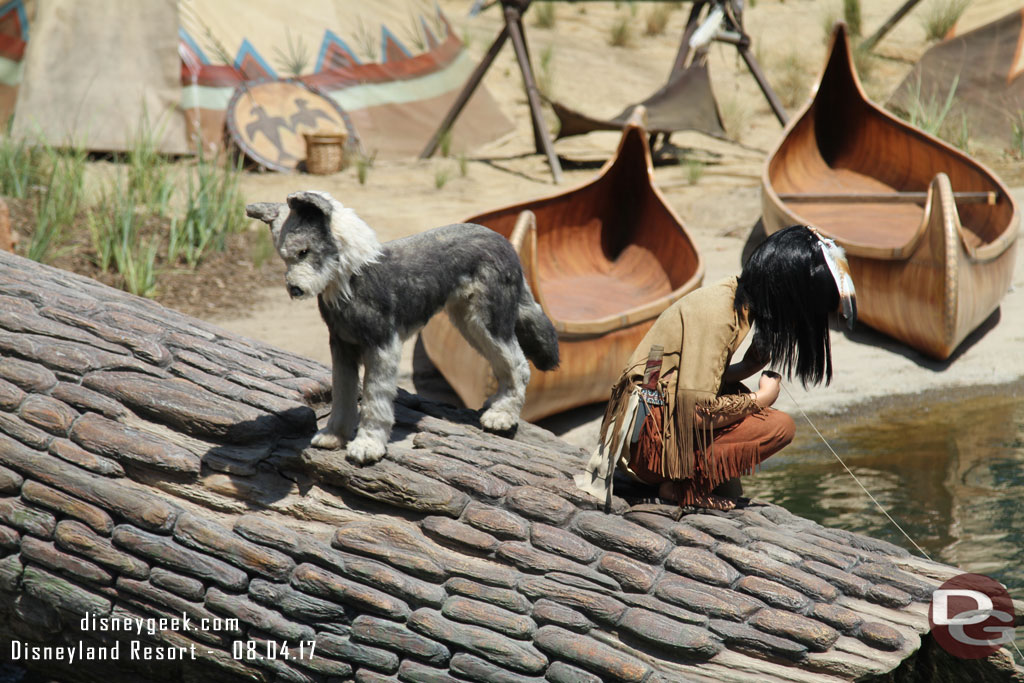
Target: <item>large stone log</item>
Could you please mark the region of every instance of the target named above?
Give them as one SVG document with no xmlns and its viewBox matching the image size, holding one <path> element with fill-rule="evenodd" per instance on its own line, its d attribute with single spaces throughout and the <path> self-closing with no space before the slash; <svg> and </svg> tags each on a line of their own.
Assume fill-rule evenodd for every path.
<svg viewBox="0 0 1024 683">
<path fill-rule="evenodd" d="M 344 452 L 310 448 L 310 437 L 329 411 L 329 369 L 73 275 L 0 253 L 0 632 L 9 658 L 63 681 L 623 681 L 732 680 L 736 681 L 917 680 L 963 672 L 974 680 L 1010 680 L 1020 675 L 1004 651 L 971 664 L 945 656 L 929 637 L 928 606 L 931 591 L 957 569 L 917 558 L 889 543 L 823 527 L 761 501 L 728 513 L 681 514 L 679 508 L 613 501 L 608 511 L 574 489 L 571 476 L 582 468 L 586 454 L 525 423 L 512 440 L 481 432 L 475 413 L 442 406 L 399 393 L 395 434 L 386 459 L 363 469 L 346 462 Z"/>
</svg>

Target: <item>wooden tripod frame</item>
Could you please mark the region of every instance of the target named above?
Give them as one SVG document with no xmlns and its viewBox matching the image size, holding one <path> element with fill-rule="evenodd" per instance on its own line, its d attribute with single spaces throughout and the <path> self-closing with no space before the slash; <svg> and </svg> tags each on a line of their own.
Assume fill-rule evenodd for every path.
<svg viewBox="0 0 1024 683">
<path fill-rule="evenodd" d="M 671 73 L 689 66 L 697 55 L 707 50 L 707 45 L 697 48 L 690 47 L 690 41 L 694 33 L 700 25 L 700 14 L 704 8 L 713 9 L 714 5 L 721 5 L 725 8 L 723 26 L 724 30 L 719 32 L 713 40 L 734 45 L 743 59 L 748 69 L 755 80 L 780 124 L 785 126 L 788 116 L 783 105 L 769 84 L 759 64 L 750 50 L 751 40 L 743 28 L 742 17 L 729 0 L 695 0 L 690 13 Z"/>
<path fill-rule="evenodd" d="M 536 152 L 546 154 L 554 182 L 559 183 L 562 177 L 562 170 L 551 137 L 544 124 L 541 112 L 541 100 L 530 60 L 522 17 L 533 0 L 499 0 L 503 11 L 505 25 L 471 75 L 438 128 L 421 153 L 419 158 L 428 158 L 434 154 L 444 133 L 450 129 L 481 81 L 507 39 L 511 39 L 523 80 L 531 113 Z M 715 40 L 732 44 L 736 47 L 780 123 L 785 126 L 788 116 L 750 50 L 751 40 L 743 29 L 741 16 L 734 12 L 727 0 L 694 0 L 672 71 L 687 67 L 699 51 L 706 51 L 706 46 L 696 49 L 690 46 L 690 40 L 700 23 L 700 14 L 706 8 L 720 3 L 725 6 L 724 31 L 719 32 Z"/>
<path fill-rule="evenodd" d="M 503 11 L 505 25 L 493 42 L 484 57 L 470 76 L 462 90 L 436 131 L 421 153 L 419 158 L 429 158 L 436 150 L 440 139 L 451 127 L 476 89 L 507 39 L 511 38 L 513 47 L 522 76 L 531 113 L 535 144 L 537 152 L 546 154 L 554 182 L 561 182 L 562 170 L 557 156 L 554 151 L 552 139 L 544 125 L 541 110 L 541 101 L 529 56 L 522 19 L 532 0 L 499 0 Z"/>
</svg>

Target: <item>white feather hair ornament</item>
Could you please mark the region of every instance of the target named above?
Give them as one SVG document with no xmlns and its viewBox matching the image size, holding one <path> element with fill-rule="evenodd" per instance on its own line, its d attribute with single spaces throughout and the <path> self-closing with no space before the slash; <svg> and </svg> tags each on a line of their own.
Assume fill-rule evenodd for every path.
<svg viewBox="0 0 1024 683">
<path fill-rule="evenodd" d="M 848 262 L 844 250 L 831 239 L 823 236 L 814 226 L 806 226 L 820 241 L 823 255 L 836 284 L 840 297 L 840 314 L 847 323 L 849 329 L 853 329 L 857 314 L 856 293 Z"/>
</svg>

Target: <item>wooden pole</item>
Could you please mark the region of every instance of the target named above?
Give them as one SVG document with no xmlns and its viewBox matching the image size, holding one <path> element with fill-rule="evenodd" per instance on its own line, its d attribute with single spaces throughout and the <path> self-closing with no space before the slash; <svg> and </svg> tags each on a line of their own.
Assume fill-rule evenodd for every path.
<svg viewBox="0 0 1024 683">
<path fill-rule="evenodd" d="M 512 3 L 504 3 L 506 26 L 510 36 L 524 82 L 528 101 L 531 112 L 535 138 L 539 140 L 543 149 L 547 156 L 553 179 L 556 184 L 561 182 L 562 176 L 560 163 L 554 151 L 552 142 L 543 122 L 540 99 L 529 58 L 520 18 L 520 8 Z"/>
<path fill-rule="evenodd" d="M 836 193 L 782 193 L 778 195 L 782 201 L 800 203 L 904 203 L 925 202 L 927 198 L 927 192 L 886 192 L 872 193 L 868 192 Z M 981 191 L 979 192 L 953 192 L 953 198 L 959 203 L 985 203 L 994 206 L 998 200 L 998 193 L 991 191 Z"/>
<path fill-rule="evenodd" d="M 871 50 L 879 40 L 887 34 L 920 0 L 907 0 L 890 18 L 886 20 L 878 30 L 858 46 L 859 49 L 867 50 Z"/>
<path fill-rule="evenodd" d="M 536 87 L 536 79 L 532 70 L 532 60 L 530 56 L 529 46 L 526 37 L 525 29 L 522 23 L 522 13 L 526 9 L 522 9 L 518 14 L 515 20 L 515 26 L 522 38 L 526 63 L 530 66 L 530 78 L 534 84 L 534 88 L 539 98 L 539 87 Z M 545 126 L 538 127 L 536 120 L 531 117 L 532 126 L 535 148 L 536 153 L 545 153 L 545 149 L 543 141 L 543 136 L 546 131 Z M 525 71 L 523 75 L 524 87 L 529 103 L 529 92 L 530 88 L 527 84 L 527 79 Z"/>
<path fill-rule="evenodd" d="M 769 104 L 779 123 L 784 127 L 788 120 L 788 115 L 783 105 L 769 84 L 757 61 L 749 49 L 750 39 L 745 33 L 741 33 L 742 39 L 737 47 L 743 59 Z"/>
<path fill-rule="evenodd" d="M 734 45 L 738 50 L 746 65 L 781 125 L 785 126 L 788 116 L 785 108 L 771 87 L 758 62 L 749 49 L 751 40 L 741 23 L 741 19 L 735 16 L 733 12 L 727 9 L 725 13 L 725 24 L 728 30 L 715 35 L 714 40 Z M 673 67 L 673 72 L 691 62 L 695 56 L 688 43 L 699 24 L 699 13 L 708 0 L 695 0 Z M 724 3 L 725 0 L 715 0 L 715 4 Z"/>
<path fill-rule="evenodd" d="M 444 133 L 450 129 L 475 91 L 500 50 L 509 36 L 508 26 L 506 25 L 495 39 L 488 51 L 471 75 L 449 111 L 421 153 L 420 158 L 429 158 L 435 153 L 441 137 Z"/>
<path fill-rule="evenodd" d="M 689 43 L 695 31 L 699 24 L 699 15 L 707 0 L 695 0 L 685 26 L 682 38 L 671 70 L 669 76 L 669 80 L 679 71 L 685 68 L 691 61 L 690 57 L 692 51 Z"/>
</svg>

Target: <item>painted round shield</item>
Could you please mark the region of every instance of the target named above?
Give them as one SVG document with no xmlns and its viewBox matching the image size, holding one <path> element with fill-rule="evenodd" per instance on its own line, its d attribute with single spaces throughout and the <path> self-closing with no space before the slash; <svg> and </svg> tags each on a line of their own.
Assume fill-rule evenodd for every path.
<svg viewBox="0 0 1024 683">
<path fill-rule="evenodd" d="M 305 134 L 314 133 L 324 134 L 344 133 L 348 135 L 347 149 L 358 149 L 358 137 L 347 115 L 334 100 L 298 81 L 288 80 L 257 83 L 244 83 L 237 88 L 227 108 L 227 126 L 232 140 L 246 155 L 262 166 L 272 170 L 286 172 L 295 171 L 306 158 Z"/>
</svg>

